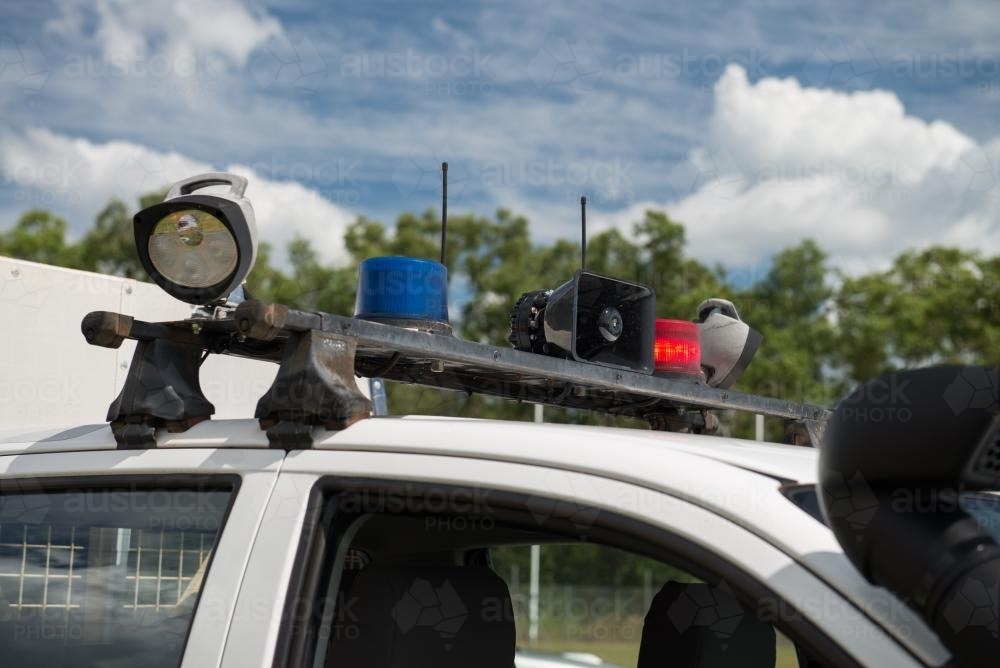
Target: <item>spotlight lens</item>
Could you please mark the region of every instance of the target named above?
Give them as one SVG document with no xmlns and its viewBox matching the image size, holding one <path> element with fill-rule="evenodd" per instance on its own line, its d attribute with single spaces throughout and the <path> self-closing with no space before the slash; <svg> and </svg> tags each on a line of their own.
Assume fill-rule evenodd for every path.
<svg viewBox="0 0 1000 668">
<path fill-rule="evenodd" d="M 158 221 L 149 240 L 149 257 L 154 267 L 170 282 L 189 288 L 207 288 L 222 282 L 236 270 L 238 259 L 238 249 L 232 234 L 220 220 L 206 212 L 191 209 L 174 212 Z"/>
</svg>

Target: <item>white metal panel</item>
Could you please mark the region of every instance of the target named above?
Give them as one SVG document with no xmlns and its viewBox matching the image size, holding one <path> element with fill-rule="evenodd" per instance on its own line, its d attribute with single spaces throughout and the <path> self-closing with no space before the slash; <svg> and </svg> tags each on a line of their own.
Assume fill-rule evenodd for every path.
<svg viewBox="0 0 1000 668">
<path fill-rule="evenodd" d="M 684 453 L 796 482 L 815 481 L 818 452 L 812 448 L 759 443 L 730 438 L 586 426 L 419 416 L 360 421 L 338 433 L 316 428 L 314 434 L 319 449 L 349 447 L 431 452 L 443 445 L 450 451 L 463 450 L 476 457 L 506 459 L 517 455 L 505 446 L 515 441 L 536 445 L 531 451 L 571 463 L 577 441 L 600 441 L 604 447 L 625 453 L 634 446 L 656 451 L 672 457 L 675 453 Z M 246 418 L 230 420 L 216 418 L 182 433 L 172 435 L 163 430 L 157 434 L 158 444 L 173 447 L 245 447 L 267 442 L 257 422 Z M 86 423 L 65 427 L 0 424 L 0 444 L 25 446 L 57 438 L 68 448 L 76 448 L 83 443 L 95 443 L 94 438 L 77 436 Z M 93 421 L 96 428 L 104 419 L 104 415 Z M 472 433 L 478 434 L 471 441 L 462 440 Z M 459 438 L 442 438 L 454 432 Z M 434 440 L 428 440 L 428 435 L 438 435 Z"/>
<path fill-rule="evenodd" d="M 465 485 L 562 499 L 570 489 L 573 499 L 585 507 L 616 512 L 675 533 L 731 560 L 737 554 L 742 569 L 774 590 L 797 613 L 809 619 L 866 666 L 919 666 L 901 646 L 874 630 L 873 624 L 845 599 L 784 553 L 727 519 L 678 498 L 646 488 L 598 476 L 557 470 L 541 466 L 483 461 L 456 456 L 411 455 L 388 453 L 299 451 L 288 456 L 265 515 L 237 607 L 246 610 L 258 606 L 272 610 L 271 615 L 251 618 L 233 626 L 223 659 L 225 667 L 270 666 L 282 622 L 280 613 L 287 595 L 287 583 L 295 555 L 309 489 L 321 474 Z"/>
<path fill-rule="evenodd" d="M 153 321 L 181 320 L 191 315 L 192 307 L 171 297 L 153 284 L 110 276 L 0 257 L 0 325 L 3 329 L 0 351 L 0 427 L 43 425 L 78 425 L 103 421 L 126 376 L 136 344 L 127 340 L 118 350 L 89 346 L 84 339 L 80 327 L 83 316 L 92 311 L 107 310 Z M 257 401 L 273 380 L 278 368 L 273 363 L 212 355 L 202 367 L 202 389 L 215 406 L 217 418 L 251 418 Z"/>
<path fill-rule="evenodd" d="M 211 420 L 200 423 L 181 433 L 170 433 L 165 430 L 157 430 L 157 448 L 189 448 L 192 441 L 198 442 L 198 447 L 239 448 L 269 448 L 269 443 L 266 433 L 256 420 L 232 420 L 228 421 Z"/>
<path fill-rule="evenodd" d="M 241 476 L 241 483 L 218 543 L 211 569 L 204 583 L 186 647 L 182 668 L 198 668 L 218 666 L 226 636 L 236 612 L 235 602 L 261 516 L 261 510 L 272 490 L 283 458 L 283 452 L 234 450 L 208 450 L 73 452 L 62 454 L 35 454 L 0 457 L 0 478 L 10 477 L 25 478 L 66 477 L 81 478 L 89 476 L 160 474 L 235 474 Z"/>
<path fill-rule="evenodd" d="M 667 433 L 665 438 L 650 438 L 649 432 L 585 427 L 568 428 L 562 425 L 492 421 L 406 420 L 380 418 L 362 421 L 341 432 L 331 433 L 315 445 L 317 449 L 360 450 L 436 454 L 548 466 L 569 471 L 601 475 L 658 489 L 705 507 L 753 530 L 764 532 L 777 526 L 782 517 L 773 515 L 791 509 L 798 515 L 808 518 L 779 493 L 780 482 L 776 479 L 740 468 L 714 458 L 716 438 Z M 702 443 L 699 454 L 674 446 L 679 436 Z"/>
<path fill-rule="evenodd" d="M 799 482 L 815 481 L 818 452 L 815 448 L 763 442 L 719 436 L 709 436 L 636 429 L 548 423 L 543 428 L 562 432 L 564 438 L 570 439 L 577 430 L 590 430 L 599 429 L 607 438 L 617 441 L 620 436 L 632 440 L 638 438 L 678 450 L 724 462 L 773 476 Z M 420 421 L 478 422 L 490 425 L 498 423 L 494 420 L 422 415 L 402 416 L 407 422 Z M 515 426 L 529 423 L 506 422 Z"/>
<path fill-rule="evenodd" d="M 440 445 L 453 449 L 465 448 L 484 457 L 492 457 L 498 452 L 504 452 L 504 459 L 512 454 L 511 444 L 520 444 L 519 452 L 532 451 L 568 462 L 573 462 L 578 443 L 603 445 L 603 453 L 636 447 L 650 451 L 667 449 L 672 453 L 683 452 L 703 458 L 727 463 L 778 478 L 799 482 L 815 482 L 818 451 L 808 447 L 761 443 L 734 438 L 631 429 L 560 424 L 450 418 L 427 416 L 407 416 L 361 421 L 341 432 L 321 434 L 317 447 L 348 445 L 363 447 L 384 447 L 388 444 L 406 444 L 402 447 L 429 452 Z M 478 435 L 468 441 L 470 433 Z"/>
<path fill-rule="evenodd" d="M 46 429 L 25 432 L 16 428 L 0 432 L 0 454 L 86 451 L 116 449 L 117 445 L 108 424 L 95 424 L 59 429 Z M 164 429 L 156 430 L 157 447 L 162 449 L 201 448 L 269 448 L 267 437 L 258 422 L 250 420 L 229 421 L 225 420 L 209 420 L 200 423 L 181 433 L 170 433 Z"/>
<path fill-rule="evenodd" d="M 0 320 L 2 324 L 4 345 L 0 347 L 0 425 L 80 424 L 102 419 L 97 398 L 113 397 L 116 379 L 114 352 L 88 347 L 80 332 L 80 322 L 85 314 L 94 310 L 120 310 L 126 282 L 120 279 L 111 280 L 92 274 L 0 257 Z"/>
<path fill-rule="evenodd" d="M 0 431 L 0 455 L 12 455 L 24 453 L 33 453 L 115 449 L 116 445 L 110 427 L 106 424 L 93 424 L 62 428 L 31 428 L 7 426 Z"/>
<path fill-rule="evenodd" d="M 279 630 L 283 624 L 282 616 L 304 519 L 308 494 L 320 476 L 313 473 L 292 473 L 280 475 L 265 508 L 257 539 L 254 544 L 236 606 L 239 612 L 228 635 L 222 666 L 235 668 L 268 667 L 272 665 Z"/>
</svg>

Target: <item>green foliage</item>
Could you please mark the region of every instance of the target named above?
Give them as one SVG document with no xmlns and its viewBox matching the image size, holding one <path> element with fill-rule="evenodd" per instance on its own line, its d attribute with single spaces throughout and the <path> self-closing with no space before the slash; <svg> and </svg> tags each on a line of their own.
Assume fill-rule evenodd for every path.
<svg viewBox="0 0 1000 668">
<path fill-rule="evenodd" d="M 853 378 L 863 378 L 896 368 L 949 362 L 963 364 L 996 361 L 996 351 L 1000 349 L 1000 257 L 986 258 L 979 253 L 950 248 L 934 247 L 901 254 L 889 269 L 846 282 L 836 298 L 836 314 L 842 338 L 856 343 L 837 348 L 837 356 Z"/>
<path fill-rule="evenodd" d="M 65 266 L 78 266 L 78 251 L 66 243 L 66 221 L 47 211 L 41 210 L 31 210 L 24 213 L 13 228 L 0 236 L 0 254 L 50 264 Z"/>
<path fill-rule="evenodd" d="M 669 580 L 688 582 L 697 580 L 693 576 L 677 568 L 637 554 L 592 543 L 542 545 L 540 553 L 540 585 L 546 586 L 571 584 L 577 586 L 591 585 L 609 587 L 642 587 L 649 578 L 657 588 Z M 527 580 L 530 570 L 530 546 L 520 545 L 493 547 L 491 554 L 495 570 L 506 578 L 513 572 L 517 572 L 520 580 Z"/>
<path fill-rule="evenodd" d="M 94 226 L 77 242 L 68 241 L 66 222 L 48 211 L 36 210 L 25 212 L 11 230 L 0 235 L 0 254 L 27 260 L 137 279 L 145 279 L 145 273 L 140 264 L 135 248 L 132 229 L 132 218 L 135 212 L 162 201 L 166 191 L 144 195 L 135 211 L 119 200 L 113 198 L 97 216 Z"/>
<path fill-rule="evenodd" d="M 774 254 L 765 275 L 744 280 L 722 266 L 710 267 L 687 255 L 684 227 L 662 211 L 647 211 L 628 233 L 613 229 L 590 237 L 588 269 L 648 285 L 656 291 L 658 316 L 691 319 L 703 298 L 722 297 L 735 301 L 744 319 L 764 334 L 764 342 L 738 389 L 764 395 L 830 405 L 855 382 L 892 369 L 940 362 L 993 363 L 1000 343 L 1000 258 L 939 246 L 901 254 L 888 268 L 855 277 L 831 268 L 829 256 L 814 241 L 805 241 Z M 493 217 L 462 215 L 450 218 L 448 241 L 451 317 L 458 337 L 505 346 L 511 307 L 524 291 L 557 287 L 579 269 L 579 247 L 573 240 L 541 244 L 531 238 L 529 220 L 500 208 Z M 275 262 L 275 249 L 263 243 L 247 287 L 254 297 L 341 314 L 353 313 L 358 262 L 381 254 L 438 258 L 439 220 L 433 209 L 419 214 L 403 213 L 392 227 L 360 216 L 344 234 L 348 260 L 335 266 L 323 263 L 307 239 L 296 238 L 284 249 L 287 262 Z M 28 210 L 0 239 L 0 254 L 53 264 L 144 279 L 132 241 L 131 218 L 135 211 L 125 202 L 113 199 L 98 215 L 92 228 L 77 241 L 67 240 L 67 223 L 48 211 Z M 421 413 L 531 420 L 532 407 L 490 398 L 402 385 L 390 386 L 390 409 L 397 413 Z M 547 407 L 546 421 L 635 426 L 633 421 Z M 732 434 L 751 435 L 752 416 L 722 416 Z M 139 209 L 163 200 L 164 192 L 141 197 Z M 782 424 L 769 420 L 769 438 L 780 441 Z"/>
<path fill-rule="evenodd" d="M 98 215 L 94 226 L 83 238 L 79 244 L 81 267 L 108 274 L 118 275 L 141 280 L 145 275 L 136 253 L 131 221 L 132 215 L 125 203 L 114 199 Z"/>
</svg>

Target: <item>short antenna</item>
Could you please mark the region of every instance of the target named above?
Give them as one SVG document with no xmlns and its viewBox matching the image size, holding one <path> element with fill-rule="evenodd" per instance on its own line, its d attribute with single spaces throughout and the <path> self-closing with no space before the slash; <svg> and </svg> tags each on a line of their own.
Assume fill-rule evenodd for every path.
<svg viewBox="0 0 1000 668">
<path fill-rule="evenodd" d="M 587 263 L 586 256 L 587 246 L 586 223 L 586 208 L 587 200 L 586 196 L 581 196 L 580 200 L 581 208 L 581 268 L 586 271 Z"/>
<path fill-rule="evenodd" d="M 447 208 L 448 200 L 447 196 L 448 180 L 448 162 L 442 162 L 442 214 L 441 237 L 440 261 L 443 266 L 446 260 L 447 226 Z"/>
</svg>

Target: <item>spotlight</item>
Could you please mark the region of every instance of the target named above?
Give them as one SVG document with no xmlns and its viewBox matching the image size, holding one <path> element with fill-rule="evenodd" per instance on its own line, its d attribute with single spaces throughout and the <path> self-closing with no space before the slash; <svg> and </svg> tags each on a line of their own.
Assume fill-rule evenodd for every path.
<svg viewBox="0 0 1000 668">
<path fill-rule="evenodd" d="M 241 284 L 253 266 L 256 254 L 256 231 L 253 210 L 244 195 L 248 180 L 240 176 L 222 173 L 206 173 L 178 182 L 170 190 L 165 201 L 138 212 L 134 218 L 134 236 L 140 261 L 151 279 L 173 297 L 192 304 L 205 305 L 223 300 Z M 195 194 L 199 190 L 213 186 L 230 186 L 225 193 Z"/>
<path fill-rule="evenodd" d="M 698 323 L 700 330 L 701 364 L 705 371 L 708 385 L 725 389 L 731 387 L 743 373 L 753 358 L 763 338 L 761 334 L 740 320 L 737 310 L 732 302 L 722 299 L 707 299 L 698 308 Z"/>
</svg>

